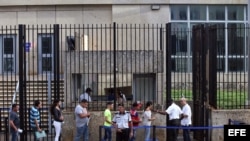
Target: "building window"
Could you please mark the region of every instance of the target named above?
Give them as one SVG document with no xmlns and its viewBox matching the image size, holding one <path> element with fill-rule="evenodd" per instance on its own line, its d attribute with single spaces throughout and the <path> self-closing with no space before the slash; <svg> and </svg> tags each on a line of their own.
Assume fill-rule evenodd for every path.
<svg viewBox="0 0 250 141">
<path fill-rule="evenodd" d="M 200 5 L 196 6 L 198 5 L 192 6 L 194 5 L 190 6 L 190 20 L 206 20 L 206 6 L 202 5 Z"/>
<path fill-rule="evenodd" d="M 39 56 L 39 72 L 42 73 L 53 72 L 53 61 L 54 57 L 53 56 L 54 52 L 53 41 L 53 34 L 39 34 L 38 37 Z"/>
<path fill-rule="evenodd" d="M 187 6 L 181 5 L 175 5 L 171 7 L 171 19 L 174 20 L 187 20 Z"/>
<path fill-rule="evenodd" d="M 229 6 L 226 8 L 228 8 L 227 12 L 228 10 L 228 20 L 239 20 L 243 21 L 244 19 L 244 6 Z"/>
<path fill-rule="evenodd" d="M 172 71 L 181 72 L 191 72 L 193 67 L 188 67 L 192 65 L 192 27 L 198 24 L 217 25 L 217 39 L 216 43 L 217 47 L 217 71 L 228 72 L 232 72 L 236 71 L 245 72 L 247 71 L 247 60 L 248 56 L 247 51 L 248 33 L 245 27 L 247 22 L 246 20 L 247 14 L 246 5 L 171 5 L 171 27 L 172 32 L 171 37 L 173 41 L 172 44 Z M 182 11 L 186 11 L 186 18 L 180 18 L 179 13 Z"/>
<path fill-rule="evenodd" d="M 225 6 L 209 6 L 209 20 L 225 20 Z"/>
<path fill-rule="evenodd" d="M 4 73 L 15 73 L 16 71 L 16 46 L 17 48 L 16 43 L 17 43 L 16 39 L 16 35 L 0 35 L 0 45 L 1 51 L 0 49 L 1 59 L 1 72 Z"/>
</svg>

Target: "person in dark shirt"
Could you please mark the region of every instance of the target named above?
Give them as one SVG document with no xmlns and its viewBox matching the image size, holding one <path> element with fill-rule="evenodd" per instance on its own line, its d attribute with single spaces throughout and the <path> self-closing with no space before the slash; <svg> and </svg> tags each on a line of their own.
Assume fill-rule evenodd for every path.
<svg viewBox="0 0 250 141">
<path fill-rule="evenodd" d="M 12 109 L 10 113 L 10 118 L 9 122 L 10 126 L 10 130 L 12 138 L 11 141 L 18 141 L 18 130 L 20 126 L 20 121 L 19 117 L 17 113 L 19 109 L 19 106 L 17 104 L 13 104 L 12 107 Z"/>
<path fill-rule="evenodd" d="M 64 119 L 64 116 L 63 118 L 62 113 L 60 108 L 60 104 L 61 104 L 60 100 L 58 100 L 56 99 L 51 106 L 51 107 L 50 111 L 52 115 L 54 118 L 53 124 L 55 128 L 56 135 L 55 137 L 55 141 L 58 141 L 59 139 L 59 137 L 61 133 L 61 125 Z"/>
<path fill-rule="evenodd" d="M 113 101 L 115 98 L 114 91 L 113 90 L 109 90 L 108 99 L 108 101 Z"/>
</svg>

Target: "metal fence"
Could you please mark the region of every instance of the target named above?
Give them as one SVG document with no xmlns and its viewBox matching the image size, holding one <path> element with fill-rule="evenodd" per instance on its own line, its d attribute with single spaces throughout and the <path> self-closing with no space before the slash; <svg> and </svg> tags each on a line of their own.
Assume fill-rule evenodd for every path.
<svg viewBox="0 0 250 141">
<path fill-rule="evenodd" d="M 43 104 L 43 120 L 41 124 L 50 132 L 52 132 L 50 126 L 51 117 L 47 109 L 53 99 L 58 98 L 62 99 L 63 103 L 62 107 L 66 110 L 73 110 L 79 101 L 79 97 L 89 86 L 92 90 L 91 96 L 92 101 L 89 105 L 90 110 L 103 111 L 108 100 L 118 104 L 118 92 L 120 91 L 125 94 L 127 100 L 125 104 L 128 110 L 134 101 L 153 101 L 156 109 L 165 109 L 167 99 L 171 97 L 177 100 L 183 96 L 187 97 L 191 102 L 193 99 L 193 76 L 192 72 L 193 54 L 192 29 L 182 29 L 174 24 L 161 25 L 157 24 L 118 24 L 114 23 L 97 25 L 92 24 L 82 25 L 32 25 L 2 26 L 0 30 L 0 52 L 1 56 L 0 61 L 0 76 L 1 90 L 0 109 L 1 126 L 0 130 L 4 132 L 4 120 L 8 114 L 8 109 L 12 102 L 13 94 L 16 90 L 17 84 L 19 84 L 16 100 L 14 102 L 20 104 L 20 117 L 24 123 L 23 128 L 29 131 L 28 122 L 28 110 L 36 99 L 40 99 Z M 249 108 L 246 102 L 249 98 L 247 93 L 248 87 L 248 31 L 246 27 L 232 25 L 226 28 L 216 24 L 216 37 L 214 45 L 216 46 L 217 52 L 215 65 L 217 70 L 217 88 L 213 94 L 216 98 L 217 108 L 223 109 L 242 108 Z M 201 37 L 207 35 L 201 33 Z"/>
</svg>

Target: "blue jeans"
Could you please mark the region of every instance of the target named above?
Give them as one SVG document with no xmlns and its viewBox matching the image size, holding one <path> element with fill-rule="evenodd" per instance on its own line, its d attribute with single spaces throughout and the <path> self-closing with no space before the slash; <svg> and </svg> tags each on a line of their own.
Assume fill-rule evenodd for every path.
<svg viewBox="0 0 250 141">
<path fill-rule="evenodd" d="M 112 134 L 111 129 L 112 128 L 108 126 L 104 126 L 105 134 L 104 132 L 104 137 L 103 141 L 111 141 L 112 137 L 111 132 Z"/>
<path fill-rule="evenodd" d="M 146 127 L 145 130 L 145 141 L 149 141 L 150 139 L 150 127 Z"/>
<path fill-rule="evenodd" d="M 85 124 L 85 125 L 81 127 L 77 127 L 77 130 L 76 135 L 74 139 L 74 141 L 80 141 L 81 137 L 83 137 L 83 141 L 88 141 L 89 139 L 89 133 L 87 124 Z"/>
<path fill-rule="evenodd" d="M 11 141 L 18 141 L 18 132 L 14 131 L 11 131 L 11 137 L 12 135 Z"/>
<path fill-rule="evenodd" d="M 190 129 L 183 129 L 183 137 L 184 141 L 191 141 L 190 134 Z M 186 125 L 185 127 L 187 127 Z"/>
<path fill-rule="evenodd" d="M 136 129 L 133 129 L 133 135 L 130 139 L 130 141 L 135 141 L 136 139 Z"/>
</svg>

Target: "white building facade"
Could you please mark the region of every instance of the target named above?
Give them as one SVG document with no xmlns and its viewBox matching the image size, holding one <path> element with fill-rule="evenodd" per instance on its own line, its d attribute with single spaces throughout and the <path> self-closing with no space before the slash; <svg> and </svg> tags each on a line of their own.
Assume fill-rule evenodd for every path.
<svg viewBox="0 0 250 141">
<path fill-rule="evenodd" d="M 232 45 L 234 41 L 231 37 L 229 29 L 219 33 L 222 42 L 219 42 L 222 53 L 218 55 L 219 62 L 218 65 L 218 71 L 228 72 L 233 71 L 247 72 L 247 42 L 246 38 L 247 33 L 244 28 L 247 27 L 247 0 L 213 0 L 209 1 L 203 0 L 193 0 L 189 1 L 181 0 L 103 0 L 73 0 L 69 1 L 65 0 L 45 0 L 41 1 L 33 0 L 23 0 L 15 1 L 1 0 L 0 9 L 0 25 L 5 26 L 22 24 L 33 25 L 44 25 L 55 24 L 68 25 L 73 24 L 78 25 L 87 24 L 91 25 L 106 24 L 111 24 L 115 22 L 118 24 L 160 24 L 173 23 L 172 29 L 183 29 L 191 31 L 193 25 L 202 23 L 217 24 L 222 28 L 228 29 L 237 27 L 237 44 L 245 47 L 239 49 L 236 54 Z M 181 39 L 177 39 L 179 43 L 184 43 L 185 48 L 180 50 L 177 49 L 173 57 L 177 59 L 179 55 L 186 56 L 183 63 L 174 65 L 173 71 L 180 71 L 191 72 L 192 70 L 189 64 L 191 63 L 191 36 L 187 31 L 186 35 L 181 35 Z M 235 64 L 236 63 L 230 63 L 230 58 L 233 58 L 237 56 L 237 70 Z M 3 43 L 4 36 L 2 36 L 0 40 Z M 5 68 L 2 65 L 0 68 Z M 15 43 L 12 44 L 14 47 Z"/>
</svg>

